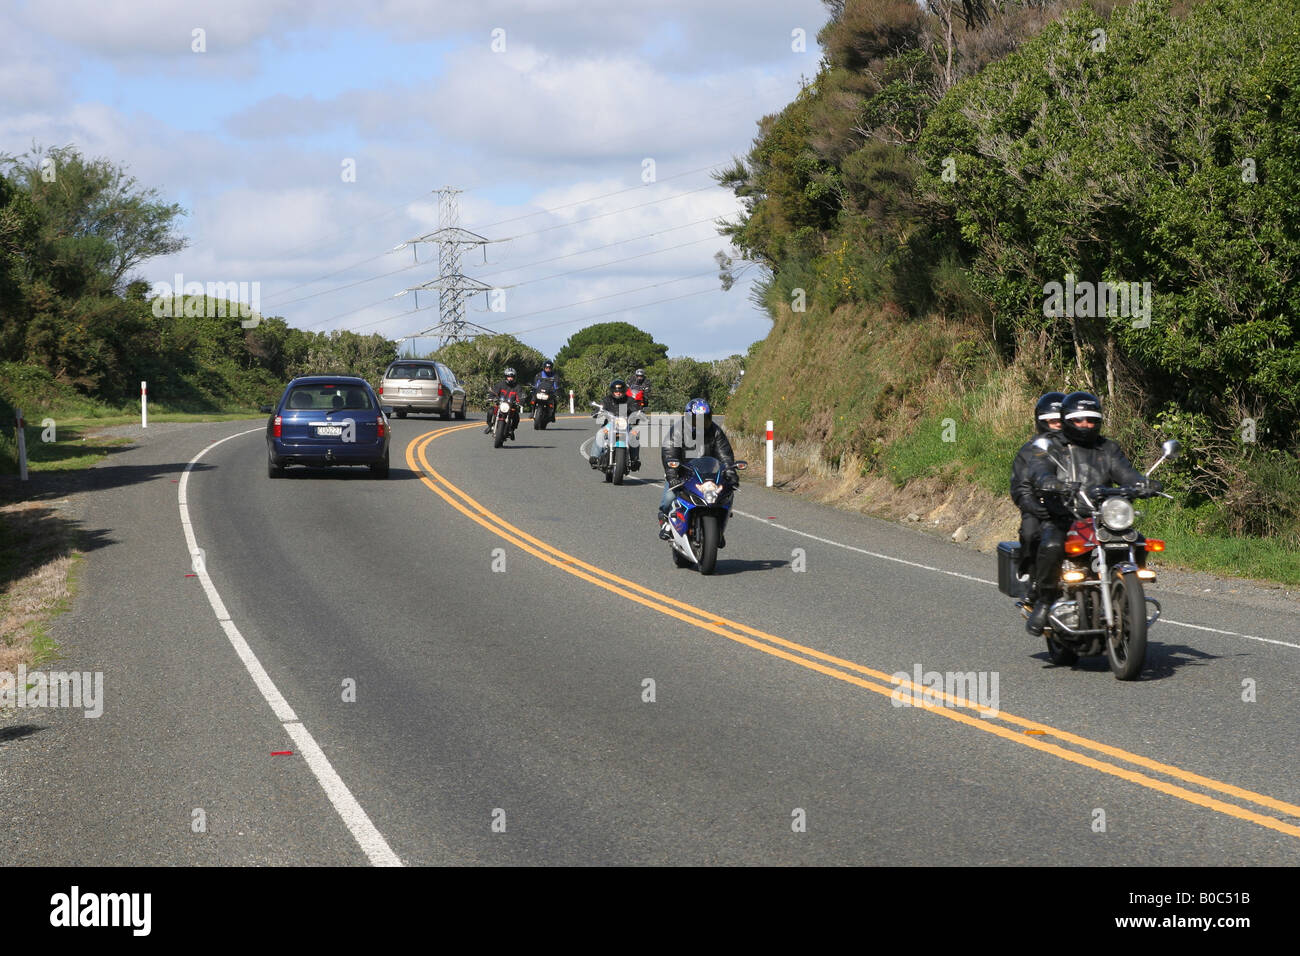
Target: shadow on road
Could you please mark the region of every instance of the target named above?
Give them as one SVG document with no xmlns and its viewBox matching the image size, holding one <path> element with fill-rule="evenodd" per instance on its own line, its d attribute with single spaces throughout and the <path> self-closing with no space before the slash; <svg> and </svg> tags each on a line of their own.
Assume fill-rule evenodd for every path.
<svg viewBox="0 0 1300 956">
<path fill-rule="evenodd" d="M 1172 676 L 1182 667 L 1203 665 L 1219 659 L 1223 656 L 1212 654 L 1184 645 L 1165 644 L 1160 642 L 1149 641 L 1145 661 L 1140 679 L 1145 681 L 1165 679 Z M 1081 658 L 1071 669 L 1087 672 L 1105 673 L 1110 671 L 1108 659 L 1103 655 Z M 1053 668 L 1048 654 L 1045 650 L 1032 656 L 1043 663 L 1046 668 Z"/>
<path fill-rule="evenodd" d="M 791 563 L 786 559 L 762 559 L 758 560 L 736 559 L 724 559 L 720 557 L 715 566 L 715 575 L 727 575 L 755 571 L 771 570 L 786 567 Z"/>
<path fill-rule="evenodd" d="M 40 732 L 46 728 L 40 726 L 27 724 L 20 724 L 15 726 L 0 728 L 0 743 L 5 743 L 23 738 Z"/>
</svg>

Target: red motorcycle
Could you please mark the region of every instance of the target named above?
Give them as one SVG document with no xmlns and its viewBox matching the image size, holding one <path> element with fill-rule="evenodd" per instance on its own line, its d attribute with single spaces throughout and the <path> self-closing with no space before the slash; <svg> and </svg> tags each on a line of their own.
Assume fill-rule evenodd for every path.
<svg viewBox="0 0 1300 956">
<path fill-rule="evenodd" d="M 1157 493 L 1130 486 L 1083 488 L 1079 482 L 1067 482 L 1063 500 L 1075 517 L 1065 541 L 1059 586 L 1062 594 L 1051 605 L 1043 631 L 1052 664 L 1071 666 L 1082 656 L 1105 654 L 1117 680 L 1137 679 L 1145 659 L 1148 629 L 1160 617 L 1160 603 L 1144 594 L 1144 582 L 1155 582 L 1156 572 L 1146 567 L 1147 555 L 1164 551 L 1164 542 L 1143 537 L 1133 525 L 1138 514 L 1131 502 Z M 998 551 L 999 590 L 1013 598 L 1027 619 L 1034 606 L 1029 597 L 1029 575 L 1018 575 L 1020 553 L 1019 542 L 999 542 Z M 1161 458 L 1145 474 L 1150 475 L 1161 462 L 1178 457 L 1179 443 L 1172 440 L 1165 442 Z M 1052 448 L 1047 439 L 1039 439 L 1036 446 L 1046 453 Z M 1148 619 L 1148 604 L 1154 608 Z"/>
</svg>

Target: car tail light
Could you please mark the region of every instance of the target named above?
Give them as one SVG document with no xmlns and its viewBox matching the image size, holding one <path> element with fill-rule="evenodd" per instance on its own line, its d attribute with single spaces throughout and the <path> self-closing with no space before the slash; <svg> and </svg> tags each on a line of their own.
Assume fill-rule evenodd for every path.
<svg viewBox="0 0 1300 956">
<path fill-rule="evenodd" d="M 443 397 L 445 393 L 443 386 L 439 385 L 438 390 L 438 397 Z"/>
<path fill-rule="evenodd" d="M 378 393 L 377 391 L 378 396 L 383 394 L 383 387 L 381 384 L 378 388 Z"/>
<path fill-rule="evenodd" d="M 273 437 L 282 437 L 282 417 L 278 415 L 274 417 L 273 425 L 273 429 L 272 433 Z"/>
<path fill-rule="evenodd" d="M 1163 552 L 1165 549 L 1165 543 L 1163 540 L 1155 539 L 1147 539 L 1145 543 L 1145 549 L 1149 552 Z"/>
<path fill-rule="evenodd" d="M 385 435 L 385 420 L 382 414 L 377 419 L 377 434 L 379 438 L 383 438 Z"/>
</svg>

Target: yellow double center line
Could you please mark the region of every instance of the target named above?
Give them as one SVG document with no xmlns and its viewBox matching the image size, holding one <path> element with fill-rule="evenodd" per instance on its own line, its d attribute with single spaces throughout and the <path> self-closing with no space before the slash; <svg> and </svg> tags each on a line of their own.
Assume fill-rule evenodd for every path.
<svg viewBox="0 0 1300 956">
<path fill-rule="evenodd" d="M 524 551 L 572 575 L 643 606 L 751 648 L 890 698 L 902 689 L 914 706 L 967 726 L 1217 812 L 1254 823 L 1294 837 L 1300 837 L 1300 825 L 1119 765 L 1118 761 L 1300 820 L 1300 806 L 1194 773 L 1047 725 L 1000 711 L 995 716 L 968 701 L 817 650 L 722 617 L 628 580 L 573 556 L 525 532 L 493 513 L 430 466 L 426 451 L 433 442 L 455 432 L 482 427 L 475 423 L 437 430 L 418 437 L 407 447 L 406 462 L 424 483 L 451 506 L 481 526 Z M 941 697 L 945 706 L 928 702 Z M 1053 737 L 1059 744 L 1041 738 Z"/>
</svg>

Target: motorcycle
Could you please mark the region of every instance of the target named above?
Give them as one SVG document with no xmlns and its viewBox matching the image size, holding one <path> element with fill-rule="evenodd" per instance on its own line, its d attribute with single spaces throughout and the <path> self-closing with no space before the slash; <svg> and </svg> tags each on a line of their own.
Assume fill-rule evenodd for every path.
<svg viewBox="0 0 1300 956">
<path fill-rule="evenodd" d="M 597 410 L 593 417 L 606 416 L 601 428 L 606 434 L 604 449 L 596 467 L 604 473 L 605 481 L 621 485 L 629 472 L 639 470 L 640 466 L 639 455 L 635 458 L 631 455 L 632 443 L 639 436 L 635 425 L 639 417 L 635 409 L 629 417 L 614 416 L 605 411 L 597 402 L 589 403 Z"/>
<path fill-rule="evenodd" d="M 1172 496 L 1132 486 L 1083 488 L 1080 482 L 1069 481 L 1061 497 L 1074 518 L 1065 541 L 1059 585 L 1062 593 L 1050 606 L 1044 633 L 1051 663 L 1060 666 L 1074 665 L 1080 656 L 1106 655 L 1115 678 L 1126 681 L 1137 679 L 1144 664 L 1148 631 L 1161 615 L 1160 602 L 1145 595 L 1144 584 L 1156 581 L 1156 572 L 1146 567 L 1147 556 L 1165 551 L 1164 542 L 1140 535 L 1133 521 L 1142 514 L 1132 504 L 1141 497 Z M 1015 599 L 1025 618 L 1033 611 L 1029 575 L 1019 575 L 1020 549 L 1018 541 L 998 543 L 999 591 Z M 1176 458 L 1181 450 L 1178 441 L 1165 441 L 1160 458 L 1145 473 L 1149 476 L 1162 462 Z M 1042 437 L 1034 443 L 1044 453 L 1050 452 L 1051 442 Z M 1053 456 L 1048 456 L 1063 472 L 1068 471 Z"/>
<path fill-rule="evenodd" d="M 696 566 L 702 574 L 709 575 L 715 571 L 718 549 L 725 546 L 725 530 L 738 482 L 728 482 L 723 464 L 714 457 L 701 457 L 684 463 L 689 474 L 679 483 L 671 488 L 678 492 L 669 511 L 668 523 L 672 532 L 671 551 L 675 567 Z M 684 464 L 676 459 L 666 463 L 669 468 L 680 468 Z M 746 461 L 735 461 L 734 468 L 739 472 L 747 467 Z"/>
<path fill-rule="evenodd" d="M 520 413 L 520 405 L 518 401 L 493 395 L 491 399 L 493 403 L 489 425 L 492 429 L 494 447 L 498 448 L 502 447 L 507 436 L 513 432 L 519 421 Z"/>
<path fill-rule="evenodd" d="M 556 397 L 554 384 L 539 383 L 534 385 L 529 399 L 534 430 L 544 430 L 549 423 L 556 420 Z"/>
</svg>

